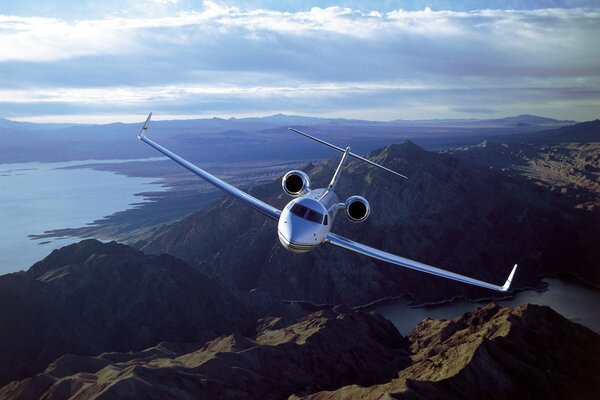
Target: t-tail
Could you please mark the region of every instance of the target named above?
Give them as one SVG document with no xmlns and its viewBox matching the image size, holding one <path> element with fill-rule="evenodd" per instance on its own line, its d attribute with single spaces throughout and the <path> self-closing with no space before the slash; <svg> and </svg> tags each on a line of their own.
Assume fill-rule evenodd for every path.
<svg viewBox="0 0 600 400">
<path fill-rule="evenodd" d="M 340 152 L 345 154 L 344 158 L 348 156 L 352 157 L 384 170 L 401 177 L 408 180 L 408 177 L 374 162 L 354 153 L 350 152 L 350 148 L 348 147 L 345 149 L 327 142 L 323 140 L 291 127 L 288 128 L 288 129 L 301 135 L 327 146 Z"/>
</svg>

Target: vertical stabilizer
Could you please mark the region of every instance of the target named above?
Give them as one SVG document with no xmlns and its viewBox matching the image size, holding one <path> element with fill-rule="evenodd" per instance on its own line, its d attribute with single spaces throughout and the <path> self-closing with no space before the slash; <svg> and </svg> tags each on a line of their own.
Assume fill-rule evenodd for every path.
<svg viewBox="0 0 600 400">
<path fill-rule="evenodd" d="M 350 147 L 347 147 L 345 150 L 340 162 L 337 168 L 327 189 L 332 191 L 335 187 L 341 173 L 342 167 L 350 152 Z"/>
</svg>

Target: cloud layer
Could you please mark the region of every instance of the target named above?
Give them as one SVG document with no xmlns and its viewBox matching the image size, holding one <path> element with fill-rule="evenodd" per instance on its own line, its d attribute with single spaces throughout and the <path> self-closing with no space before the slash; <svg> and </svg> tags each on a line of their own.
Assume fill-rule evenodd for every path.
<svg viewBox="0 0 600 400">
<path fill-rule="evenodd" d="M 600 9 L 565 9 L 452 11 L 361 11 L 345 7 L 313 8 L 307 11 L 290 12 L 259 9 L 247 10 L 206 1 L 196 9 L 179 9 L 160 16 L 117 16 L 80 20 L 40 17 L 0 16 L 0 116 L 16 118 L 69 115 L 138 115 L 150 110 L 168 115 L 264 115 L 279 112 L 381 119 L 497 116 L 526 113 L 583 120 L 599 117 L 600 94 Z M 177 0 L 157 4 L 165 10 L 178 5 Z"/>
</svg>

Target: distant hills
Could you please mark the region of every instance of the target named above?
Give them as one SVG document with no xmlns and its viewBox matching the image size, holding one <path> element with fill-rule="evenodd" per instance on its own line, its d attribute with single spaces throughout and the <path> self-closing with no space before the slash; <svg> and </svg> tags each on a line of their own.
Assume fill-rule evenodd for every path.
<svg viewBox="0 0 600 400">
<path fill-rule="evenodd" d="M 529 142 L 534 142 L 539 144 L 560 143 L 571 143 L 575 142 L 580 143 L 587 143 L 600 142 L 600 119 L 597 120 L 579 123 L 574 125 L 566 126 L 556 129 L 533 133 L 526 135 L 522 140 Z"/>
<path fill-rule="evenodd" d="M 390 143 L 398 143 L 408 139 L 428 149 L 436 149 L 458 145 L 472 144 L 495 135 L 524 134 L 561 126 L 573 125 L 574 121 L 563 121 L 528 115 L 486 120 L 421 120 L 371 121 L 335 118 L 321 118 L 285 115 L 280 114 L 261 118 L 215 118 L 188 120 L 156 121 L 151 124 L 152 134 L 160 138 L 162 143 L 178 151 L 188 152 L 185 156 L 210 162 L 226 160 L 242 161 L 271 159 L 311 159 L 324 158 L 331 154 L 329 150 L 321 148 L 287 131 L 289 125 L 306 128 L 326 139 L 344 146 L 349 145 L 356 151 L 366 152 Z M 68 161 L 72 160 L 145 158 L 155 155 L 152 151 L 138 142 L 136 137 L 143 119 L 138 123 L 130 124 L 117 123 L 101 125 L 54 124 L 38 124 L 0 119 L 0 136 L 4 144 L 0 150 L 0 163 L 39 161 Z"/>
<path fill-rule="evenodd" d="M 532 115 L 526 114 L 515 116 L 493 119 L 444 119 L 412 120 L 400 119 L 389 121 L 373 121 L 354 119 L 332 118 L 321 118 L 297 116 L 291 115 L 278 114 L 276 115 L 260 118 L 239 119 L 238 121 L 265 121 L 297 125 L 333 124 L 352 125 L 375 125 L 422 126 L 442 126 L 452 127 L 457 126 L 506 127 L 531 126 L 556 127 L 575 124 L 577 121 L 569 120 L 560 120 Z"/>
<path fill-rule="evenodd" d="M 569 120 L 560 120 L 532 115 L 524 114 L 522 115 L 492 119 L 443 119 L 421 120 L 395 120 L 391 122 L 405 125 L 414 124 L 430 126 L 463 126 L 468 125 L 485 127 L 498 126 L 510 127 L 527 126 L 536 126 L 555 127 L 574 124 L 577 121 Z"/>
<path fill-rule="evenodd" d="M 0 128 L 22 129 L 27 130 L 51 130 L 65 128 L 70 127 L 77 124 L 61 123 L 37 123 L 27 122 L 13 121 L 8 119 L 0 118 Z"/>
<path fill-rule="evenodd" d="M 261 124 L 265 125 L 274 124 L 310 125 L 334 123 L 349 125 L 354 124 L 373 124 L 408 125 L 412 124 L 423 125 L 460 125 L 469 124 L 510 126 L 520 124 L 547 126 L 556 126 L 573 124 L 577 121 L 569 120 L 561 120 L 526 114 L 508 117 L 492 119 L 444 119 L 412 120 L 398 119 L 390 121 L 381 121 L 354 119 L 338 118 L 311 117 L 296 115 L 277 114 L 265 117 L 229 118 L 209 118 L 178 120 L 168 120 L 159 122 L 171 124 L 194 124 L 208 126 L 214 126 L 218 124 Z M 88 124 L 66 123 L 41 123 L 21 122 L 0 118 L 0 127 L 28 129 L 55 129 L 76 126 L 103 125 L 113 125 L 111 124 Z"/>
<path fill-rule="evenodd" d="M 558 120 L 550 118 L 543 117 L 532 115 L 525 114 L 517 116 L 486 120 L 481 121 L 492 124 L 496 123 L 513 125 L 522 124 L 535 125 L 556 126 L 570 124 L 575 124 L 577 121 L 569 120 Z"/>
</svg>

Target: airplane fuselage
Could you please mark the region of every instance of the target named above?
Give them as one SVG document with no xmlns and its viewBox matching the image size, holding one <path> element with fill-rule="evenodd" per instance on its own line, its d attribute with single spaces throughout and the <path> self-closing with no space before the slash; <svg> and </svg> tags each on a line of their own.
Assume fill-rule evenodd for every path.
<svg viewBox="0 0 600 400">
<path fill-rule="evenodd" d="M 324 241 L 330 231 L 336 212 L 338 203 L 338 196 L 331 190 L 321 188 L 312 190 L 308 193 L 289 202 L 282 211 L 278 223 L 278 236 L 280 241 L 284 247 L 291 251 L 300 253 L 309 251 Z"/>
</svg>

